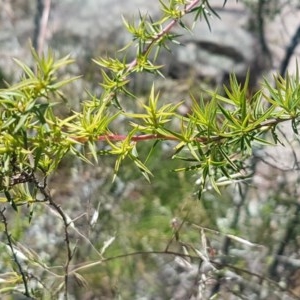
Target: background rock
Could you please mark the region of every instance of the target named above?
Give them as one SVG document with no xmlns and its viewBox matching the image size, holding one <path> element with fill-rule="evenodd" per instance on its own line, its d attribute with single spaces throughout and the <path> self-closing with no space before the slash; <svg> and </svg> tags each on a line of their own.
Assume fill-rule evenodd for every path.
<svg viewBox="0 0 300 300">
<path fill-rule="evenodd" d="M 176 47 L 170 61 L 164 61 L 167 65 L 167 74 L 176 79 L 194 76 L 221 84 L 233 70 L 242 79 L 249 67 L 254 75 L 259 74 L 264 67 L 259 48 L 258 42 L 253 33 L 249 32 L 249 23 L 253 17 L 253 12 L 240 1 L 228 0 L 224 9 L 221 1 L 209 1 L 221 18 L 211 15 L 211 32 L 203 20 L 197 23 L 192 36 L 185 36 L 181 41 L 184 47 Z M 120 6 L 120 1 L 116 0 L 108 1 L 87 0 L 83 2 L 78 0 L 53 0 L 46 37 L 48 45 L 56 50 L 62 55 L 70 53 L 79 60 L 87 59 L 104 51 L 108 51 L 120 46 L 130 39 L 123 27 L 121 15 L 128 19 L 138 19 L 139 12 L 157 16 L 159 4 L 152 1 L 142 0 L 132 0 L 124 2 Z M 28 55 L 28 40 L 33 38 L 35 26 L 36 1 L 25 2 L 18 0 L 0 1 L 0 68 L 5 76 L 12 76 L 14 72 L 10 58 L 15 57 L 26 59 Z M 291 6 L 285 5 L 272 21 L 267 22 L 266 33 L 267 40 L 274 55 L 274 68 L 278 66 L 284 55 L 285 49 L 298 24 L 299 12 L 291 10 Z M 192 18 L 186 18 L 185 23 L 192 25 Z M 183 31 L 179 29 L 175 30 L 179 33 Z"/>
<path fill-rule="evenodd" d="M 225 9 L 216 1 L 211 1 L 212 5 L 220 15 L 221 21 L 214 16 L 211 17 L 212 28 L 211 32 L 204 20 L 197 23 L 193 34 L 182 39 L 183 47 L 175 48 L 170 60 L 163 61 L 167 66 L 166 74 L 175 79 L 180 79 L 192 76 L 221 84 L 228 74 L 234 71 L 243 78 L 248 68 L 257 70 L 257 60 L 259 56 L 257 52 L 256 41 L 250 33 L 244 28 L 248 22 L 250 14 L 242 4 L 235 1 L 228 1 Z M 154 5 L 153 1 L 139 0 L 125 1 L 121 6 L 119 1 L 106 1 L 88 0 L 84 2 L 78 0 L 68 1 L 62 1 L 54 0 L 52 4 L 46 38 L 49 46 L 63 55 L 70 53 L 80 61 L 90 64 L 89 58 L 98 54 L 121 46 L 130 39 L 123 27 L 121 15 L 128 19 L 138 19 L 139 12 L 148 13 L 152 16 L 157 16 L 159 4 Z M 0 67 L 4 74 L 11 75 L 14 71 L 12 64 L 7 61 L 13 56 L 23 60 L 27 58 L 28 52 L 28 40 L 33 39 L 34 31 L 34 20 L 36 12 L 35 2 L 31 1 L 25 4 L 21 1 L 0 1 L 1 16 L 0 23 L 1 29 L 0 38 L 1 50 Z M 192 25 L 192 18 L 186 18 L 186 23 Z M 180 33 L 183 31 L 178 28 L 176 32 Z"/>
</svg>

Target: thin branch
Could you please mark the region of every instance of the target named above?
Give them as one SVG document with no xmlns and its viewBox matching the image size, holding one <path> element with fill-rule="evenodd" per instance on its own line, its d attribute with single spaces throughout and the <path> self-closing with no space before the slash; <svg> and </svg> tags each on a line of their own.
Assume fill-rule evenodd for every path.
<svg viewBox="0 0 300 300">
<path fill-rule="evenodd" d="M 249 189 L 249 185 L 245 184 L 244 183 L 244 188 L 242 187 L 242 183 L 237 183 L 237 187 L 238 189 L 237 193 L 239 198 L 238 201 L 234 201 L 235 204 L 234 209 L 233 219 L 232 219 L 229 227 L 232 232 L 236 232 L 238 227 L 238 224 L 240 217 L 242 209 L 245 203 L 247 198 L 246 196 L 247 194 Z M 228 254 L 232 243 L 232 236 L 227 234 L 226 234 L 222 244 L 222 253 L 225 255 L 220 259 L 220 264 L 225 265 L 227 263 L 229 256 Z M 212 286 L 210 297 L 212 297 L 218 294 L 220 290 L 222 283 L 221 277 L 220 279 L 219 277 L 216 283 L 213 287 Z"/>
<path fill-rule="evenodd" d="M 154 36 L 152 40 L 148 45 L 142 52 L 142 55 L 144 55 L 149 52 L 153 45 L 165 35 L 177 24 L 179 20 L 177 19 L 173 19 L 169 24 L 164 27 L 161 31 Z M 200 1 L 201 0 L 195 0 L 185 7 L 182 13 L 180 18 L 181 18 L 192 10 Z M 127 71 L 131 71 L 137 64 L 138 62 L 138 58 L 136 58 L 129 63 L 127 67 Z"/>
<path fill-rule="evenodd" d="M 292 214 L 293 216 L 287 224 L 283 236 L 279 242 L 279 245 L 273 257 L 273 259 L 269 267 L 268 272 L 269 276 L 274 279 L 278 279 L 278 274 L 277 269 L 279 262 L 278 257 L 283 256 L 285 250 L 288 245 L 290 240 L 295 236 L 295 229 L 299 223 L 300 207 L 300 205 L 296 205 L 295 212 Z"/>
<path fill-rule="evenodd" d="M 188 258 L 192 260 L 201 261 L 201 258 L 198 256 L 182 253 L 170 251 L 164 252 L 166 251 L 139 251 L 117 255 L 112 257 L 108 257 L 101 260 L 89 263 L 82 265 L 75 266 L 69 274 L 73 274 L 98 265 L 117 259 L 122 259 L 127 258 L 133 256 L 140 256 L 156 254 L 163 255 L 177 256 L 185 258 Z M 300 299 L 294 292 L 289 289 L 287 289 L 280 284 L 273 280 L 260 274 L 229 264 L 224 264 L 219 262 L 215 260 L 209 260 L 209 262 L 217 268 L 220 269 L 228 268 L 238 273 L 243 273 L 249 275 L 258 279 L 262 282 L 266 282 L 274 286 L 279 290 L 283 292 L 287 292 L 295 299 Z"/>
<path fill-rule="evenodd" d="M 199 0 L 192 0 L 190 4 L 186 5 L 182 11 L 181 12 L 180 17 L 172 20 L 158 33 L 154 34 L 152 38 L 150 40 L 147 46 L 142 49 L 141 48 L 140 55 L 144 56 L 151 52 L 150 51 L 151 49 L 155 44 L 158 41 L 164 36 L 169 33 L 172 28 L 180 21 L 182 17 L 191 12 L 194 7 L 201 1 Z M 123 79 L 124 82 L 130 75 L 133 71 L 134 67 L 137 66 L 138 62 L 138 56 L 136 56 L 132 61 L 127 64 L 123 74 L 127 74 L 126 75 Z M 116 96 L 116 91 L 114 90 L 108 94 L 107 101 L 111 101 L 110 100 L 115 98 Z"/>
<path fill-rule="evenodd" d="M 259 0 L 258 3 L 258 7 L 257 11 L 258 17 L 258 31 L 260 43 L 263 53 L 264 54 L 266 59 L 269 60 L 269 63 L 272 64 L 272 54 L 269 48 L 266 40 L 265 29 L 265 7 L 267 3 L 267 1 L 265 0 Z"/>
<path fill-rule="evenodd" d="M 299 26 L 291 40 L 286 50 L 286 53 L 284 58 L 281 64 L 280 69 L 280 74 L 283 78 L 284 77 L 288 66 L 291 58 L 294 52 L 300 41 L 300 26 Z"/>
<path fill-rule="evenodd" d="M 48 22 L 50 11 L 51 4 L 51 0 L 37 0 L 37 9 L 35 19 L 35 27 L 33 41 L 33 45 L 39 55 L 41 55 L 44 48 L 44 45 L 46 37 L 46 33 Z"/>
<path fill-rule="evenodd" d="M 270 167 L 282 172 L 290 172 L 299 171 L 300 169 L 299 167 L 295 168 L 296 167 L 290 168 L 286 168 L 282 167 L 275 163 L 273 163 L 265 159 L 264 159 L 262 155 L 258 155 L 255 153 L 253 153 L 253 157 L 257 159 L 261 162 Z"/>
<path fill-rule="evenodd" d="M 59 215 L 62 218 L 64 226 L 64 231 L 66 247 L 67 255 L 66 261 L 64 267 L 64 282 L 65 286 L 64 291 L 64 298 L 67 300 L 68 298 L 69 276 L 69 269 L 70 263 L 73 257 L 72 249 L 71 248 L 69 235 L 68 228 L 71 222 L 62 209 L 53 199 L 50 194 L 50 193 L 47 189 L 47 184 L 45 179 L 43 184 L 40 183 L 36 180 L 35 182 L 37 187 L 41 193 L 44 197 Z"/>
<path fill-rule="evenodd" d="M 277 268 L 280 262 L 279 258 L 282 257 L 289 243 L 294 237 L 296 233 L 295 229 L 299 223 L 300 207 L 299 203 L 296 202 L 291 204 L 294 205 L 294 212 L 290 215 L 292 216 L 287 223 L 282 238 L 279 242 L 279 244 L 272 259 L 272 261 L 269 267 L 269 276 L 275 279 L 279 277 L 277 270 Z M 285 145 L 289 145 L 291 150 L 292 156 L 294 160 L 294 170 L 299 170 L 300 166 L 298 161 L 297 154 L 294 148 L 293 144 L 290 139 L 288 139 L 283 130 L 279 129 L 283 139 L 285 139 Z M 300 175 L 298 174 L 296 183 L 294 186 L 294 190 L 293 195 L 294 199 L 297 199 L 297 188 L 300 182 Z M 300 30 L 299 33 L 300 35 Z"/>
<path fill-rule="evenodd" d="M 6 208 L 4 208 L 0 210 L 0 214 L 2 218 L 2 222 L 4 225 L 4 232 L 6 236 L 8 245 L 10 249 L 13 256 L 14 261 L 16 264 L 19 270 L 19 272 L 21 275 L 24 287 L 25 290 L 23 294 L 27 297 L 31 298 L 28 286 L 27 277 L 27 276 L 23 269 L 15 251 L 13 246 L 13 242 L 10 234 L 9 233 L 7 220 L 5 214 L 5 212 Z"/>
<path fill-rule="evenodd" d="M 49 200 L 50 205 L 54 207 L 54 208 L 58 213 L 61 217 L 63 221 L 64 225 L 65 240 L 67 251 L 67 257 L 64 268 L 65 272 L 64 278 L 65 286 L 65 290 L 64 297 L 66 300 L 68 299 L 68 295 L 69 275 L 69 266 L 73 256 L 70 244 L 70 242 L 68 230 L 69 222 L 66 216 L 61 208 L 58 204 L 53 201 L 52 197 L 50 197 Z"/>
</svg>

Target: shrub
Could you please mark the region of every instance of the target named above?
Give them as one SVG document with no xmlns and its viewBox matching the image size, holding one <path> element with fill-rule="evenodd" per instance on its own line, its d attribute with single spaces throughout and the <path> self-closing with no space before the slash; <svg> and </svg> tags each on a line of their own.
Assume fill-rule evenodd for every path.
<svg viewBox="0 0 300 300">
<path fill-rule="evenodd" d="M 216 13 L 205 0 L 173 0 L 166 3 L 161 1 L 162 18 L 155 21 L 149 16 L 141 16 L 137 24 L 124 20 L 125 27 L 133 36 L 132 42 L 122 49 L 123 56 L 95 58 L 94 62 L 101 68 L 102 79 L 102 94 L 98 97 L 89 92 L 89 99 L 82 102 L 80 110 L 71 112 L 66 116 L 57 112 L 57 104 L 69 98 L 63 94 L 63 86 L 77 79 L 62 75 L 61 69 L 73 62 L 69 57 L 57 59 L 51 51 L 40 56 L 31 48 L 35 64 L 33 69 L 18 60 L 14 60 L 23 69 L 23 77 L 19 82 L 0 90 L 1 131 L 0 136 L 0 174 L 2 233 L 2 249 L 3 255 L 0 293 L 6 294 L 20 293 L 29 298 L 54 298 L 63 295 L 66 300 L 76 290 L 74 282 L 84 285 L 100 279 L 95 274 L 95 268 L 111 263 L 116 265 L 105 276 L 95 292 L 107 297 L 113 297 L 112 290 L 105 287 L 106 278 L 115 276 L 114 272 L 128 274 L 139 265 L 129 260 L 124 271 L 117 261 L 131 257 L 156 255 L 154 260 L 173 258 L 175 263 L 184 270 L 197 271 L 190 289 L 190 296 L 196 291 L 198 297 L 208 298 L 205 288 L 208 279 L 216 280 L 210 296 L 225 293 L 220 287 L 228 275 L 232 280 L 227 286 L 231 293 L 248 295 L 262 292 L 272 295 L 274 285 L 276 293 L 293 293 L 263 273 L 257 273 L 247 269 L 246 260 L 236 255 L 230 260 L 229 244 L 237 243 L 259 251 L 266 248 L 241 237 L 238 233 L 219 230 L 220 225 L 212 216 L 214 228 L 205 228 L 201 222 L 191 222 L 192 218 L 172 219 L 173 237 L 155 249 L 144 250 L 145 240 L 162 233 L 167 240 L 169 234 L 165 220 L 151 219 L 155 233 L 145 237 L 138 231 L 129 238 L 136 239 L 136 248 L 134 252 L 121 254 L 113 246 L 118 238 L 126 243 L 126 238 L 117 235 L 100 237 L 101 247 L 94 236 L 93 241 L 78 228 L 82 215 L 71 219 L 60 199 L 52 193 L 49 178 L 59 170 L 60 165 L 72 157 L 78 158 L 84 163 L 97 165 L 108 157 L 114 157 L 114 174 L 111 179 L 118 185 L 118 173 L 126 172 L 122 165 L 133 165 L 149 183 L 156 173 L 149 167 L 150 162 L 159 152 L 159 144 L 171 145 L 173 153 L 163 168 L 173 165 L 173 174 L 180 172 L 196 174 L 196 194 L 202 210 L 193 213 L 196 220 L 205 211 L 214 212 L 219 204 L 214 200 L 228 192 L 233 184 L 241 189 L 250 181 L 253 174 L 253 150 L 261 146 L 282 143 L 277 131 L 279 124 L 286 122 L 291 124 L 291 130 L 297 135 L 300 96 L 299 73 L 295 76 L 275 77 L 275 87 L 267 79 L 253 96 L 248 91 L 249 75 L 242 84 L 232 74 L 229 86 L 224 87 L 224 94 L 207 90 L 208 102 L 200 96 L 191 95 L 193 104 L 190 113 L 181 116 L 179 108 L 182 103 L 161 103 L 159 93 L 153 83 L 146 103 L 141 102 L 138 96 L 131 92 L 129 84 L 132 77 L 145 71 L 159 77 L 163 66 L 155 64 L 162 48 L 168 49 L 168 43 L 178 43 L 171 29 L 176 25 L 191 30 L 184 22 L 185 14 L 193 14 L 196 22 L 205 20 L 209 25 L 209 16 Z M 42 217 L 46 224 L 49 217 L 56 224 L 56 216 L 60 221 L 48 233 L 54 240 L 59 250 L 52 247 L 51 253 L 46 253 L 41 249 L 34 250 L 30 241 L 21 238 L 27 232 L 41 234 L 41 228 L 34 229 L 36 219 Z M 85 256 L 82 245 L 77 244 L 77 239 L 84 241 L 93 252 L 90 260 L 77 262 Z M 100 215 L 105 218 L 100 204 L 88 221 L 92 230 Z M 210 236 L 221 236 L 226 240 L 222 253 Z M 131 61 L 126 60 L 127 47 L 136 47 L 136 57 Z M 140 206 L 124 203 L 124 210 L 134 212 Z M 136 111 L 127 111 L 126 100 L 136 104 Z M 126 228 L 130 225 L 119 210 L 119 220 Z M 238 209 L 243 204 L 242 200 L 234 207 L 237 218 L 240 213 Z M 129 290 L 119 292 L 125 297 L 134 297 Z M 122 129 L 117 125 L 125 119 L 128 124 Z M 278 262 L 275 258 L 269 267 L 275 268 Z M 135 290 L 137 282 L 131 282 L 131 290 Z M 194 203 L 187 201 L 188 206 L 193 207 Z M 185 235 L 184 226 L 190 228 Z M 105 255 L 111 246 L 110 256 Z M 150 216 L 144 211 L 144 219 Z M 143 207 L 151 209 L 146 202 Z"/>
</svg>

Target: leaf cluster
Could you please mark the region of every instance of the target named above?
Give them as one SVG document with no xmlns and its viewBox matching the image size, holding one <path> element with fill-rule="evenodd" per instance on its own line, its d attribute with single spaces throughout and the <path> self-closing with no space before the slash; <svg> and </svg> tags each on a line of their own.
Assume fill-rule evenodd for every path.
<svg viewBox="0 0 300 300">
<path fill-rule="evenodd" d="M 107 154 L 116 156 L 115 173 L 118 172 L 122 161 L 127 158 L 131 159 L 147 179 L 152 174 L 146 165 L 152 150 L 142 159 L 139 153 L 139 143 L 148 140 L 155 140 L 154 148 L 159 141 L 171 140 L 175 142 L 173 159 L 181 160 L 184 164 L 175 171 L 193 171 L 200 175 L 201 191 L 206 187 L 207 178 L 217 192 L 219 185 L 236 178 L 245 178 L 245 159 L 251 155 L 252 148 L 254 143 L 267 144 L 271 142 L 265 138 L 265 132 L 271 132 L 275 142 L 278 142 L 275 132 L 277 124 L 291 119 L 293 129 L 297 134 L 297 120 L 299 112 L 299 74 L 295 77 L 275 78 L 275 88 L 265 79 L 264 88 L 251 96 L 248 91 L 249 75 L 243 84 L 239 83 L 235 77 L 231 75 L 229 87 L 224 87 L 225 93 L 209 92 L 211 99 L 206 102 L 201 97 L 191 96 L 194 103 L 188 116 L 179 115 L 178 108 L 182 103 L 160 105 L 160 96 L 153 85 L 149 97 L 148 104 L 142 103 L 142 112 L 126 112 L 119 100 L 124 98 L 119 95 L 126 95 L 138 102 L 140 100 L 129 91 L 130 74 L 143 71 L 161 75 L 159 71 L 161 67 L 155 65 L 155 55 L 151 57 L 153 51 L 158 53 L 161 47 L 167 48 L 167 42 L 174 42 L 174 37 L 171 33 L 172 26 L 179 25 L 188 30 L 182 20 L 185 14 L 193 13 L 197 22 L 202 16 L 206 20 L 208 12 L 215 13 L 206 1 L 170 1 L 168 5 L 161 1 L 163 15 L 160 21 L 155 21 L 142 15 L 137 25 L 124 20 L 124 25 L 133 37 L 133 41 L 125 49 L 134 45 L 137 49 L 136 58 L 130 62 L 126 62 L 126 54 L 122 60 L 110 58 L 95 58 L 94 62 L 102 68 L 103 78 L 103 91 L 99 99 L 91 94 L 89 100 L 83 101 L 81 112 L 72 112 L 70 116 L 63 118 L 58 117 L 53 110 L 56 104 L 55 99 L 62 97 L 61 87 L 75 78 L 58 79 L 57 74 L 59 69 L 72 62 L 68 56 L 57 61 L 51 51 L 46 55 L 40 57 L 32 50 L 35 65 L 33 69 L 17 60 L 17 64 L 23 69 L 24 75 L 20 82 L 0 91 L 1 133 L 0 137 L 1 167 L 0 174 L 2 191 L 10 202 L 15 198 L 9 192 L 16 184 L 34 181 L 36 172 L 41 172 L 45 178 L 58 167 L 59 163 L 68 152 L 86 161 L 90 161 L 88 151 L 96 162 L 99 155 Z M 108 128 L 121 117 L 129 119 L 131 128 L 126 135 L 115 134 Z M 98 148 L 99 141 L 108 145 L 104 150 Z M 24 199 L 35 199 L 28 195 L 24 192 Z"/>
<path fill-rule="evenodd" d="M 19 200 L 34 199 L 36 196 L 29 196 L 25 189 L 15 190 L 14 195 L 10 195 L 10 190 L 17 185 L 33 181 L 35 172 L 41 172 L 45 177 L 56 169 L 62 158 L 71 148 L 73 143 L 65 135 L 60 124 L 60 118 L 54 114 L 53 108 L 56 104 L 55 99 L 62 99 L 63 95 L 61 89 L 66 84 L 74 80 L 75 78 L 58 79 L 57 74 L 59 69 L 73 62 L 68 56 L 57 61 L 51 51 L 46 55 L 39 57 L 36 52 L 32 49 L 32 54 L 35 61 L 34 69 L 17 60 L 14 61 L 23 69 L 23 76 L 19 82 L 4 89 L 0 90 L 0 150 L 1 154 L 0 159 L 0 190 L 5 193 L 5 196 L 10 202 Z"/>
</svg>

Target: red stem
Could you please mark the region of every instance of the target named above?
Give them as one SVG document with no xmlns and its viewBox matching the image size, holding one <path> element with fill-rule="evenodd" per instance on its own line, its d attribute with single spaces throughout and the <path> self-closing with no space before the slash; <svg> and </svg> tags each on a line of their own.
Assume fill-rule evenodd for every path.
<svg viewBox="0 0 300 300">
<path fill-rule="evenodd" d="M 151 140 L 164 140 L 177 141 L 181 141 L 181 139 L 173 135 L 153 134 L 143 134 L 139 135 L 135 135 L 130 138 L 131 141 L 135 142 Z M 201 143 L 206 143 L 215 142 L 231 137 L 225 135 L 205 136 L 199 136 L 192 139 L 193 141 Z M 258 130 L 264 127 L 273 127 L 280 123 L 284 122 L 295 118 L 291 117 L 289 118 L 285 118 L 281 119 L 277 118 L 267 120 L 256 126 L 253 130 Z M 97 141 L 106 141 L 108 140 L 113 142 L 122 141 L 128 138 L 128 135 L 116 134 L 106 134 L 98 136 Z M 72 138 L 77 141 L 84 143 L 89 139 L 85 137 L 79 137 L 73 136 Z"/>
<path fill-rule="evenodd" d="M 157 139 L 172 140 L 177 140 L 179 139 L 173 136 L 166 136 L 158 134 L 143 134 L 145 135 L 141 135 L 133 136 L 131 137 L 131 141 L 137 141 L 135 142 L 141 141 Z M 127 137 L 126 135 L 113 134 L 100 136 L 99 135 L 98 140 L 99 141 L 103 141 L 107 140 L 114 141 L 122 141 L 126 139 Z"/>
<path fill-rule="evenodd" d="M 155 42 L 159 40 L 160 38 L 166 34 L 177 24 L 178 20 L 179 19 L 174 19 L 165 27 L 154 37 L 153 38 L 149 45 L 143 50 L 143 54 L 146 54 Z M 189 12 L 197 5 L 200 0 L 194 0 L 187 6 L 185 8 L 181 17 L 182 17 Z M 132 62 L 127 65 L 127 71 L 129 71 L 133 69 L 137 64 L 138 60 L 138 58 L 135 58 Z"/>
<path fill-rule="evenodd" d="M 136 135 L 131 137 L 130 140 L 134 142 L 137 142 L 151 140 L 162 140 L 177 141 L 181 141 L 181 139 L 175 136 L 170 135 L 154 134 L 144 134 L 140 135 Z M 123 141 L 129 137 L 127 135 L 113 134 L 105 134 L 107 135 L 102 135 L 98 136 L 97 140 L 100 141 L 106 141 L 108 140 L 112 142 Z M 207 143 L 220 140 L 224 138 L 225 137 L 220 136 L 216 136 L 210 137 L 203 136 L 201 137 L 196 137 L 192 139 L 193 141 L 198 142 Z M 88 141 L 88 139 L 84 137 L 76 137 L 74 136 L 71 138 L 79 142 L 84 143 Z"/>
</svg>

